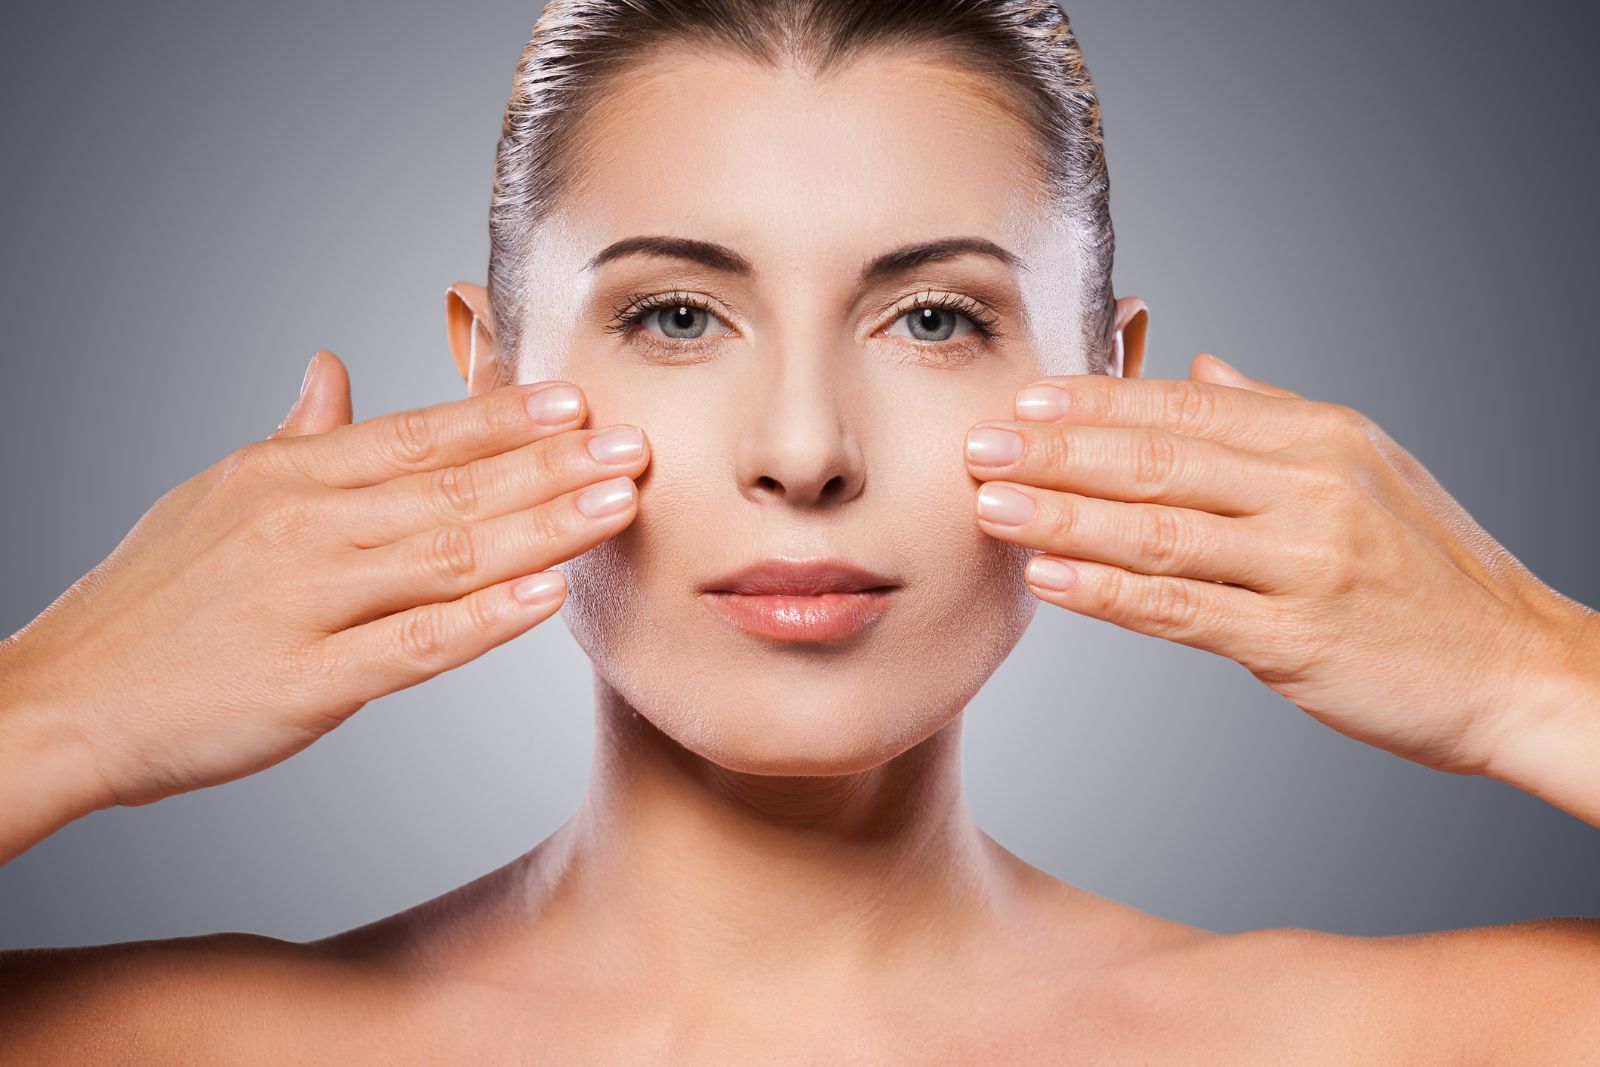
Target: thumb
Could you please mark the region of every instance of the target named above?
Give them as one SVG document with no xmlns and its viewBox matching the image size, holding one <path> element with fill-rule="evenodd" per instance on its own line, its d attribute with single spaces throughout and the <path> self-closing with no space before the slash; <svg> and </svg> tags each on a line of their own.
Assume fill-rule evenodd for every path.
<svg viewBox="0 0 1600 1067">
<path fill-rule="evenodd" d="M 326 432 L 351 422 L 353 417 L 348 372 L 341 360 L 330 351 L 320 349 L 311 359 L 302 382 L 300 394 L 283 421 L 269 437 L 281 438 Z"/>
<path fill-rule="evenodd" d="M 1191 362 L 1190 379 L 1241 388 L 1271 396 L 1287 398 L 1301 398 L 1301 394 L 1274 386 L 1268 383 L 1248 377 L 1228 363 L 1209 353 L 1202 353 Z"/>
</svg>

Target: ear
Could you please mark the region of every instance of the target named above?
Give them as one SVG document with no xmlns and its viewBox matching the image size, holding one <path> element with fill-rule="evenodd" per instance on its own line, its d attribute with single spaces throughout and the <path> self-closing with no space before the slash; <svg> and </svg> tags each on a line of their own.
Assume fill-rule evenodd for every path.
<svg viewBox="0 0 1600 1067">
<path fill-rule="evenodd" d="M 493 387 L 497 373 L 498 353 L 487 288 L 468 282 L 455 282 L 446 291 L 446 322 L 449 343 L 455 363 L 467 385 L 469 395 L 475 396 Z"/>
<path fill-rule="evenodd" d="M 1149 317 L 1147 305 L 1138 297 L 1127 296 L 1117 299 L 1110 373 L 1114 376 L 1136 378 L 1141 376 Z"/>
</svg>

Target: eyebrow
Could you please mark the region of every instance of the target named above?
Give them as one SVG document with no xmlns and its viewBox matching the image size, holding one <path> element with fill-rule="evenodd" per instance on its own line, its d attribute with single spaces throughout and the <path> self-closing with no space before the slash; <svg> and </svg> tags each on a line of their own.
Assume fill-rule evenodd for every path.
<svg viewBox="0 0 1600 1067">
<path fill-rule="evenodd" d="M 864 264 L 858 275 L 858 284 L 865 286 L 905 273 L 925 264 L 968 254 L 980 254 L 996 259 L 1013 269 L 1025 271 L 1031 269 L 1014 253 L 985 238 L 962 236 L 908 244 L 883 253 Z M 756 273 L 753 263 L 737 252 L 717 243 L 682 237 L 645 235 L 622 239 L 607 246 L 589 260 L 582 269 L 591 271 L 610 261 L 631 255 L 654 255 L 688 260 L 718 271 L 752 278 Z"/>
</svg>

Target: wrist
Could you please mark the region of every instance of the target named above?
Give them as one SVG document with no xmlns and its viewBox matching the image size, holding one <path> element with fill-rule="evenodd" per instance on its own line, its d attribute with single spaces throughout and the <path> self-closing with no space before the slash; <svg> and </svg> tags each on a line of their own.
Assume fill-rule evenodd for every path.
<svg viewBox="0 0 1600 1067">
<path fill-rule="evenodd" d="M 1502 724 L 1490 752 L 1485 775 L 1520 788 L 1600 826 L 1600 614 L 1574 601 L 1564 600 L 1552 626 L 1552 652 L 1537 669 L 1522 673 L 1506 697 Z"/>
<path fill-rule="evenodd" d="M 26 686 L 25 673 L 15 659 L 12 641 L 0 642 L 0 864 L 77 818 L 114 803 L 94 762 L 93 750 L 71 717 Z"/>
</svg>

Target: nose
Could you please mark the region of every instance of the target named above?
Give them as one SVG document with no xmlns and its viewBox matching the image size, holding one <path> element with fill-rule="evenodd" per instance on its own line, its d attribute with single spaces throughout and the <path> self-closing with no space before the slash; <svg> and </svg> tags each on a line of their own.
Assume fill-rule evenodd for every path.
<svg viewBox="0 0 1600 1067">
<path fill-rule="evenodd" d="M 741 493 L 756 503 L 780 502 L 802 508 L 837 506 L 857 497 L 865 483 L 865 470 L 848 393 L 859 393 L 840 379 L 838 361 L 810 353 L 803 358 L 771 360 L 772 374 L 752 386 L 752 394 L 739 427 L 738 472 Z"/>
</svg>

